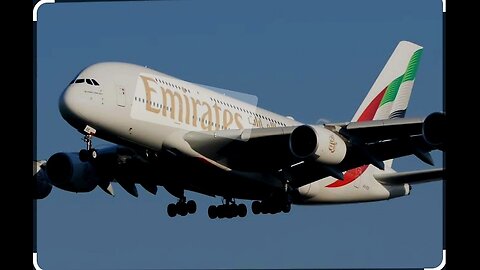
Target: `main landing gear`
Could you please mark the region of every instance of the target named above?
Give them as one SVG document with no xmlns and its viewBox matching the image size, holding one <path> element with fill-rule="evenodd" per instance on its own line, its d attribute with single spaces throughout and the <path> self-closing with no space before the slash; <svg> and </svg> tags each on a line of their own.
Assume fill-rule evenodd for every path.
<svg viewBox="0 0 480 270">
<path fill-rule="evenodd" d="M 260 214 L 276 214 L 281 212 L 286 213 L 290 213 L 292 200 L 290 191 L 292 190 L 287 181 L 285 182 L 284 191 L 282 192 L 273 193 L 269 198 L 261 201 L 253 201 L 251 207 L 253 214 L 257 215 Z"/>
<path fill-rule="evenodd" d="M 289 213 L 291 209 L 291 203 L 287 201 L 282 203 L 276 203 L 272 201 L 254 201 L 252 204 L 252 211 L 255 215 L 262 214 L 276 214 L 280 212 Z"/>
<path fill-rule="evenodd" d="M 84 136 L 83 140 L 86 144 L 86 149 L 81 149 L 79 152 L 79 159 L 83 162 L 96 159 L 98 155 L 97 151 L 92 147 L 92 139 L 93 135 L 89 134 L 88 134 Z"/>
<path fill-rule="evenodd" d="M 179 201 L 175 204 L 172 203 L 167 206 L 167 214 L 171 217 L 175 217 L 177 214 L 181 216 L 185 216 L 188 214 L 194 214 L 196 211 L 197 207 L 196 202 L 192 200 L 186 201 L 186 197 L 183 196 L 183 197 L 179 199 Z"/>
<path fill-rule="evenodd" d="M 245 217 L 247 214 L 247 208 L 245 204 L 241 204 L 237 205 L 232 199 L 225 199 L 225 200 L 224 204 L 218 206 L 212 205 L 208 208 L 208 215 L 211 219 L 220 218 L 218 219 L 226 218 L 231 219 L 229 218 L 238 217 Z"/>
</svg>

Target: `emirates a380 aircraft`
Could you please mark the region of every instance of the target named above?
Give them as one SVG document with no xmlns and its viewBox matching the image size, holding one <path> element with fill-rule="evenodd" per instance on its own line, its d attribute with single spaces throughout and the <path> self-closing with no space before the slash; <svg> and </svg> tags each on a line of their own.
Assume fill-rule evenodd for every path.
<svg viewBox="0 0 480 270">
<path fill-rule="evenodd" d="M 90 192 L 98 186 L 113 196 L 112 182 L 116 182 L 132 195 L 138 197 L 137 184 L 155 195 L 160 185 L 179 200 L 167 206 L 169 217 L 196 213 L 196 203 L 185 198 L 185 190 L 223 198 L 223 205 L 208 207 L 209 218 L 246 217 L 247 205 L 236 203 L 236 199 L 252 200 L 251 210 L 255 214 L 290 212 L 292 204 L 354 203 L 389 199 L 410 194 L 412 184 L 442 179 L 444 171 L 440 168 L 409 172 L 397 172 L 392 169 L 393 158 L 412 155 L 433 166 L 430 150 L 444 150 L 443 129 L 446 121 L 444 113 L 436 112 L 424 118 L 404 119 L 423 48 L 408 41 L 401 41 L 398 45 L 350 122 L 315 125 L 305 124 L 193 83 L 187 82 L 148 68 L 126 63 L 110 62 L 94 64 L 81 71 L 61 95 L 59 102 L 60 113 L 69 124 L 83 134 L 87 147 L 75 153 L 56 153 L 46 161 L 34 161 L 34 199 L 45 198 L 54 187 L 73 192 Z M 115 143 L 114 147 L 94 148 L 93 139 L 96 137 Z"/>
</svg>

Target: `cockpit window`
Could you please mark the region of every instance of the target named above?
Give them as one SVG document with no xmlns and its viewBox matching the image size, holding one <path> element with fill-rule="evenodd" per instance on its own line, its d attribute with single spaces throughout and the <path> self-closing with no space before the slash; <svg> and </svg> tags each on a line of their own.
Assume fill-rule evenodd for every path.
<svg viewBox="0 0 480 270">
<path fill-rule="evenodd" d="M 75 79 L 71 81 L 70 84 L 85 83 L 89 84 L 90 85 L 100 86 L 99 85 L 99 83 L 94 79 Z"/>
</svg>

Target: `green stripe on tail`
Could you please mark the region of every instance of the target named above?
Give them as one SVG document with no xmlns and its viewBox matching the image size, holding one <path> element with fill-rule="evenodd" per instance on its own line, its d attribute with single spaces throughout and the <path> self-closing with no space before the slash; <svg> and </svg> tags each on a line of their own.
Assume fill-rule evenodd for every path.
<svg viewBox="0 0 480 270">
<path fill-rule="evenodd" d="M 413 54 L 409 62 L 406 72 L 405 71 L 403 82 L 408 81 L 414 80 L 416 75 L 417 70 L 419 65 L 418 66 L 422 53 L 423 53 L 423 49 L 419 49 Z"/>
</svg>

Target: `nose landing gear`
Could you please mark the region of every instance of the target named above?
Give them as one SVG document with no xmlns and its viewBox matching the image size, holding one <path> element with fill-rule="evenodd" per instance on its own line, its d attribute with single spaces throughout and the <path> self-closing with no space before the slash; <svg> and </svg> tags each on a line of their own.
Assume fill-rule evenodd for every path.
<svg viewBox="0 0 480 270">
<path fill-rule="evenodd" d="M 92 147 L 92 140 L 93 136 L 92 134 L 88 134 L 84 136 L 83 140 L 86 144 L 86 149 L 81 149 L 79 152 L 79 159 L 83 162 L 89 161 L 96 159 L 98 155 L 97 151 Z"/>
</svg>

